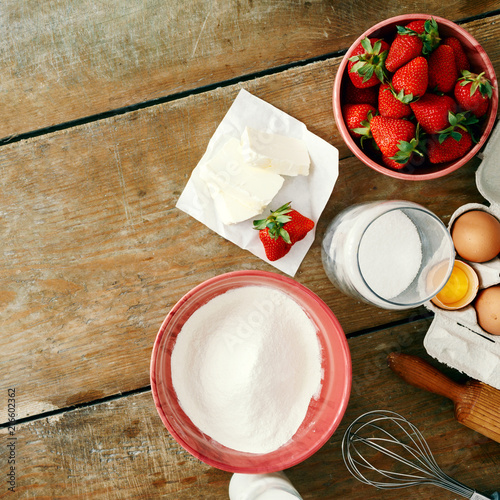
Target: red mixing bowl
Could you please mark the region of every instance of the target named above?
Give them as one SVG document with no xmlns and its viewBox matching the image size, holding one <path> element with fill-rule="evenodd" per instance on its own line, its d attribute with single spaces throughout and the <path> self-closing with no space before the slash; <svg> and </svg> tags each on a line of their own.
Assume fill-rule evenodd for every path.
<svg viewBox="0 0 500 500">
<path fill-rule="evenodd" d="M 209 465 L 229 472 L 248 473 L 262 473 L 279 471 L 295 465 L 308 458 L 326 443 L 338 426 L 344 414 L 349 398 L 352 378 L 350 354 L 345 335 L 335 315 L 319 297 L 295 280 L 275 273 L 259 271 L 236 271 L 217 276 L 202 283 L 186 294 L 171 310 L 161 326 L 154 345 L 151 362 L 151 382 L 153 398 L 161 420 L 178 443 L 191 454 Z M 298 303 L 316 326 L 322 351 L 322 387 L 318 399 L 311 400 L 305 419 L 296 433 L 290 441 L 271 453 L 261 454 L 246 453 L 225 447 L 200 431 L 190 420 L 179 405 L 172 383 L 171 370 L 171 355 L 178 335 L 187 319 L 202 305 L 228 290 L 249 285 L 272 287 L 286 293 Z"/>
<path fill-rule="evenodd" d="M 339 67 L 333 89 L 333 112 L 337 127 L 346 144 L 356 157 L 371 168 L 386 175 L 396 178 L 410 180 L 423 180 L 439 178 L 452 172 L 464 165 L 476 155 L 484 144 L 492 129 L 495 122 L 498 108 L 498 84 L 495 72 L 492 64 L 484 49 L 468 32 L 458 25 L 444 18 L 423 14 L 409 14 L 390 18 L 375 25 L 363 33 L 352 45 L 345 55 Z M 347 73 L 347 65 L 354 49 L 365 37 L 371 37 L 384 38 L 389 44 L 395 36 L 397 25 L 405 25 L 414 20 L 434 18 L 438 24 L 441 39 L 451 36 L 456 37 L 462 44 L 471 64 L 471 71 L 476 73 L 485 72 L 485 76 L 489 79 L 494 89 L 489 109 L 482 126 L 482 132 L 478 141 L 470 151 L 463 157 L 455 161 L 439 164 L 416 167 L 410 171 L 403 171 L 393 170 L 385 166 L 375 155 L 369 156 L 350 135 L 343 118 L 342 111 L 342 104 L 343 86 L 349 77 Z"/>
</svg>

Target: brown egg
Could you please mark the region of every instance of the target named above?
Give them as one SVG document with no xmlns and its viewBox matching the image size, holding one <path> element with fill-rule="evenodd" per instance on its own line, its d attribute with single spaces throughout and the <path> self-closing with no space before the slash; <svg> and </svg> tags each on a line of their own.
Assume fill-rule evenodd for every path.
<svg viewBox="0 0 500 500">
<path fill-rule="evenodd" d="M 452 237 L 456 251 L 464 259 L 474 262 L 486 262 L 496 257 L 500 252 L 500 223 L 498 219 L 486 212 L 481 210 L 471 210 L 458 217 L 452 227 Z"/>
<path fill-rule="evenodd" d="M 496 285 L 485 289 L 480 292 L 477 297 L 474 306 L 476 310 L 479 324 L 486 332 L 496 335 L 500 335 L 500 285 Z"/>
</svg>

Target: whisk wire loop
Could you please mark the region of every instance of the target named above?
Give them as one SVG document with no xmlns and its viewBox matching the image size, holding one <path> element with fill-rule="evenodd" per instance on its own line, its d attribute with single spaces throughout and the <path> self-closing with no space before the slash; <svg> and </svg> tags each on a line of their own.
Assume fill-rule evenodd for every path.
<svg viewBox="0 0 500 500">
<path fill-rule="evenodd" d="M 400 441 L 391 433 L 379 426 L 373 425 L 373 428 L 388 436 L 389 439 L 373 437 L 368 439 L 357 436 L 357 440 L 361 440 L 366 443 L 369 442 L 373 448 L 390 457 L 398 460 L 408 466 L 420 471 L 433 477 L 437 473 L 442 472 L 431 453 L 426 441 L 421 439 L 423 437 L 419 434 L 414 435 L 418 440 L 416 442 L 412 435 L 407 434 L 414 446 L 413 447 L 406 443 Z M 378 442 L 385 443 L 389 443 L 400 447 L 416 460 L 416 463 L 404 457 L 400 456 L 396 453 L 385 447 L 377 444 Z M 399 422 L 395 422 L 401 429 L 405 432 Z M 414 430 L 413 425 L 411 430 Z"/>
<path fill-rule="evenodd" d="M 380 489 L 390 489 L 403 488 L 419 485 L 432 485 L 441 487 L 469 499 L 475 494 L 474 490 L 455 480 L 443 472 L 437 463 L 427 442 L 416 426 L 400 415 L 391 411 L 379 410 L 364 414 L 359 417 L 349 426 L 344 435 L 342 443 L 342 453 L 345 464 L 351 474 L 363 483 L 372 485 Z M 380 458 L 384 456 L 407 468 L 404 473 L 375 466 L 363 452 L 376 451 L 375 457 Z M 372 479 L 375 474 L 379 479 Z"/>
<path fill-rule="evenodd" d="M 430 473 L 421 467 L 414 467 L 415 464 L 408 460 L 401 457 L 395 453 L 380 445 L 374 440 L 366 439 L 357 439 L 357 441 L 361 442 L 370 446 L 377 451 L 379 451 L 385 455 L 391 458 L 397 459 L 402 463 L 411 467 L 413 467 L 418 471 L 428 474 Z M 384 471 L 380 469 L 377 469 L 364 458 L 361 454 L 357 447 L 354 446 L 357 456 L 361 458 L 366 465 L 372 470 L 376 470 L 381 473 L 388 477 L 393 477 L 401 476 L 405 478 L 410 477 L 410 478 L 419 479 L 423 480 L 426 477 L 413 474 L 409 475 L 391 471 Z M 355 462 L 359 464 L 361 462 Z"/>
</svg>

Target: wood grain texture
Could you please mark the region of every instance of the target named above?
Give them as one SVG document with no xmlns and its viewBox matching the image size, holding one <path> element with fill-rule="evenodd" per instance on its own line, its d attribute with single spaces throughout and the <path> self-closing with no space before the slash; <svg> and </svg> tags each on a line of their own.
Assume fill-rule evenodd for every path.
<svg viewBox="0 0 500 500">
<path fill-rule="evenodd" d="M 399 411 L 416 423 L 426 436 L 444 470 L 477 489 L 490 492 L 497 488 L 499 445 L 454 422 L 452 402 L 409 386 L 386 368 L 386 354 L 396 349 L 423 356 L 422 338 L 429 325 L 425 308 L 395 313 L 363 305 L 337 291 L 327 280 L 320 261 L 320 240 L 331 217 L 354 202 L 400 198 L 419 202 L 434 211 L 445 223 L 461 204 L 484 201 L 475 188 L 476 159 L 443 180 L 406 183 L 373 172 L 354 158 L 339 136 L 331 111 L 332 86 L 341 57 L 333 57 L 377 21 L 399 14 L 422 11 L 460 21 L 498 9 L 498 1 L 423 2 L 314 0 L 302 2 L 189 0 L 185 2 L 86 0 L 5 0 L 0 8 L 0 101 L 2 108 L 0 139 L 98 114 L 101 119 L 0 147 L 0 319 L 0 425 L 8 419 L 8 388 L 16 389 L 16 418 L 36 417 L 16 427 L 17 497 L 45 499 L 128 498 L 210 499 L 226 498 L 230 475 L 204 465 L 179 447 L 161 424 L 148 389 L 150 355 L 156 333 L 167 312 L 182 295 L 203 280 L 234 269 L 275 269 L 225 240 L 174 207 L 213 132 L 242 87 L 304 122 L 311 131 L 340 149 L 340 179 L 318 224 L 316 239 L 295 278 L 319 295 L 336 314 L 350 339 L 354 371 L 352 397 L 342 427 L 318 453 L 287 473 L 305 498 L 401 498 L 401 491 L 389 495 L 359 484 L 346 473 L 340 457 L 340 440 L 347 423 L 364 411 L 382 407 Z M 463 23 L 465 28 L 483 45 L 500 75 L 499 15 Z M 414 498 L 452 499 L 449 493 L 429 488 L 411 491 Z M 147 101 L 154 105 L 102 120 L 104 113 Z M 0 429 L 1 443 L 8 442 L 8 427 Z M 2 486 L 0 498 L 15 498 Z M 5 475 L 6 459 L 2 453 L 1 470 Z M 270 70 L 269 76 L 250 77 Z M 285 71 L 283 65 L 301 63 Z"/>
<path fill-rule="evenodd" d="M 500 443 L 500 424 L 498 417 L 500 410 L 500 391 L 482 382 L 475 380 L 471 380 L 464 384 L 456 383 L 420 357 L 394 352 L 388 355 L 388 364 L 392 370 L 408 383 L 414 386 L 448 398 L 455 404 L 455 418 L 461 423 L 493 440 Z"/>
<path fill-rule="evenodd" d="M 301 2 L 277 2 L 269 0 L 242 0 L 237 2 L 192 0 L 182 2 L 153 0 L 133 1 L 53 0 L 49 4 L 35 0 L 7 0 L 2 3 L 0 22 L 0 104 L 2 111 L 0 138 L 16 135 L 228 80 L 346 49 L 359 35 L 376 22 L 400 14 L 418 12 L 433 14 L 457 21 L 497 9 L 497 1 L 467 2 L 408 1 L 403 6 L 400 2 L 377 0 L 367 3 L 361 0 L 345 1 L 314 0 Z"/>
<path fill-rule="evenodd" d="M 0 151 L 0 213 L 4 223 L 0 228 L 3 245 L 0 281 L 2 315 L 5 319 L 0 341 L 10 356 L 0 359 L 0 379 L 5 387 L 18 386 L 24 395 L 20 418 L 143 387 L 149 384 L 149 358 L 156 333 L 169 308 L 192 287 L 217 274 L 238 269 L 275 269 L 225 240 L 176 208 L 175 204 L 210 137 L 241 87 L 305 122 L 314 133 L 345 150 L 338 138 L 328 100 L 337 59 L 313 64 L 224 89 L 220 89 L 3 147 Z M 348 333 L 419 314 L 414 311 L 391 312 L 364 305 L 338 292 L 328 281 L 321 265 L 320 244 L 327 222 L 339 211 L 355 201 L 398 198 L 413 200 L 426 205 L 446 221 L 456 208 L 467 201 L 482 201 L 474 185 L 475 161 L 440 181 L 401 183 L 369 169 L 351 156 L 341 163 L 341 176 L 318 227 L 316 240 L 295 278 L 316 292 L 333 310 Z M 3 399 L 0 403 L 0 420 L 4 420 Z"/>
<path fill-rule="evenodd" d="M 307 499 L 332 499 L 336 498 L 361 499 L 400 499 L 406 497 L 425 500 L 430 499 L 456 500 L 455 495 L 435 487 L 416 487 L 405 490 L 379 490 L 359 482 L 346 473 L 340 450 L 342 437 L 347 427 L 355 418 L 368 411 L 383 409 L 398 412 L 417 426 L 426 439 L 438 464 L 445 472 L 477 490 L 490 493 L 497 488 L 497 476 L 500 445 L 489 439 L 464 427 L 454 420 L 453 403 L 447 399 L 410 386 L 391 371 L 387 364 L 387 355 L 392 352 L 401 352 L 420 356 L 458 382 L 463 381 L 463 376 L 431 359 L 425 352 L 422 346 L 423 337 L 429 326 L 429 320 L 422 320 L 386 329 L 349 340 L 353 370 L 353 383 L 350 401 L 343 421 L 328 443 L 317 453 L 303 463 L 286 472 L 293 483 L 299 485 L 299 491 Z"/>
<path fill-rule="evenodd" d="M 320 260 L 320 239 L 331 217 L 354 201 L 399 198 L 421 202 L 446 221 L 457 207 L 470 201 L 483 201 L 474 184 L 475 161 L 445 178 L 430 182 L 403 183 L 371 171 L 348 153 L 336 130 L 330 103 L 331 89 L 339 57 L 190 97 L 2 147 L 0 151 L 0 213 L 4 223 L 0 229 L 4 252 L 1 257 L 0 304 L 5 321 L 0 337 L 10 356 L 0 361 L 0 379 L 8 386 L 22 386 L 25 397 L 19 418 L 146 386 L 149 380 L 148 370 L 150 351 L 156 333 L 169 308 L 190 288 L 208 278 L 227 271 L 246 268 L 275 269 L 225 240 L 174 207 L 192 170 L 202 155 L 211 135 L 242 87 L 304 122 L 312 132 L 337 146 L 346 159 L 341 162 L 341 175 L 318 226 L 318 235 L 296 278 L 317 293 L 331 307 L 348 333 L 415 315 L 419 312 L 391 312 L 365 306 L 339 293 L 326 279 Z M 0 401 L 0 419 L 6 418 Z"/>
<path fill-rule="evenodd" d="M 227 499 L 227 489 L 231 474 L 208 467 L 184 451 L 172 438 L 159 419 L 149 391 L 19 425 L 16 430 L 18 467 L 17 486 L 19 498 L 66 499 L 100 498 L 105 499 Z M 423 356 L 422 338 L 429 325 L 429 321 L 418 321 L 349 340 L 353 363 L 353 390 L 346 414 L 338 430 L 318 452 L 306 461 L 286 471 L 289 477 L 304 499 L 348 498 L 353 499 L 401 499 L 401 491 L 385 492 L 360 483 L 348 474 L 342 461 L 340 443 L 346 426 L 361 413 L 376 409 L 389 409 L 401 413 L 413 422 L 426 437 L 437 461 L 445 471 L 471 486 L 488 493 L 498 486 L 495 472 L 499 465 L 499 445 L 457 423 L 453 416 L 453 404 L 446 399 L 409 386 L 389 369 L 385 360 L 388 352 L 407 352 Z M 449 500 L 455 497 L 450 493 L 436 488 L 411 488 L 411 498 Z M 0 438 L 4 441 L 6 430 L 1 429 Z M 11 498 L 1 490 L 0 498 Z"/>
</svg>

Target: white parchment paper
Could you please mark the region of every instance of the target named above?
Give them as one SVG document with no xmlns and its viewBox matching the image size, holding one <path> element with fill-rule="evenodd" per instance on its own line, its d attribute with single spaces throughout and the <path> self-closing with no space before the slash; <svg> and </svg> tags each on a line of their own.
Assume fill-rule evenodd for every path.
<svg viewBox="0 0 500 500">
<path fill-rule="evenodd" d="M 331 194 L 338 176 L 338 149 L 310 132 L 304 124 L 273 106 L 242 89 L 239 93 L 210 140 L 205 153 L 193 171 L 176 205 L 180 209 L 228 240 L 259 257 L 290 276 L 294 276 L 314 240 L 317 222 Z M 246 126 L 272 133 L 280 134 L 301 139 L 306 143 L 311 161 L 309 176 L 286 177 L 283 186 L 266 211 L 261 215 L 234 225 L 225 225 L 218 219 L 214 204 L 206 185 L 199 175 L 199 166 L 210 159 L 230 137 L 240 138 Z M 294 245 L 288 254 L 279 260 L 272 262 L 268 261 L 256 230 L 252 226 L 253 220 L 266 217 L 271 211 L 290 201 L 295 209 L 315 222 L 315 228 L 302 240 Z"/>
</svg>

